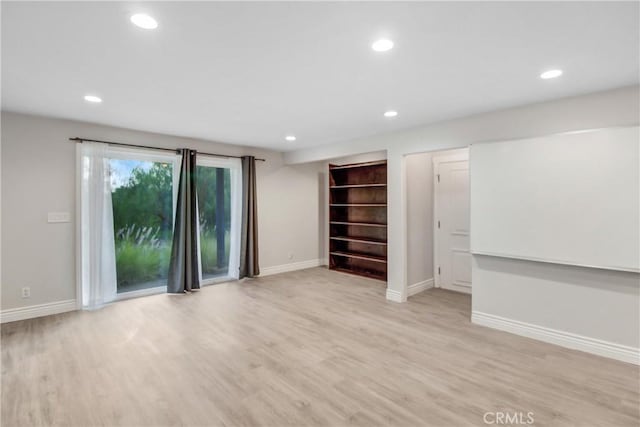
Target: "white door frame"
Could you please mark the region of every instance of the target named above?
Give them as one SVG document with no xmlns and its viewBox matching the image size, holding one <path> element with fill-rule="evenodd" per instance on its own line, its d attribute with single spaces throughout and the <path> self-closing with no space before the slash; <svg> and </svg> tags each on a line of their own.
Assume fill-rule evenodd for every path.
<svg viewBox="0 0 640 427">
<path fill-rule="evenodd" d="M 433 198 L 433 265 L 434 287 L 440 287 L 439 260 L 438 252 L 440 234 L 438 224 L 439 212 L 438 193 L 437 188 L 439 180 L 440 170 L 440 166 L 442 163 L 446 163 L 469 160 L 469 148 L 467 147 L 454 154 L 450 154 L 439 156 L 437 152 L 433 154 L 432 159 L 433 169 L 433 188 L 432 190 Z"/>
</svg>

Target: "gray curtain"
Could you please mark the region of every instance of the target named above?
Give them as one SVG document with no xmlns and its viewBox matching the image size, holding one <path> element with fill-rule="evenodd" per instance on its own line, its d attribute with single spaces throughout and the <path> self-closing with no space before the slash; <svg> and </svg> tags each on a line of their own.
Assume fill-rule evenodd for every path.
<svg viewBox="0 0 640 427">
<path fill-rule="evenodd" d="M 244 156 L 241 158 L 242 166 L 242 213 L 239 273 L 239 278 L 252 277 L 259 275 L 258 244 L 257 212 L 256 179 L 255 157 L 251 156 Z"/>
<path fill-rule="evenodd" d="M 167 293 L 181 293 L 200 288 L 199 277 L 197 245 L 198 232 L 197 215 L 196 170 L 196 151 L 187 149 L 178 150 L 182 156 L 173 239 L 167 287 Z"/>
</svg>

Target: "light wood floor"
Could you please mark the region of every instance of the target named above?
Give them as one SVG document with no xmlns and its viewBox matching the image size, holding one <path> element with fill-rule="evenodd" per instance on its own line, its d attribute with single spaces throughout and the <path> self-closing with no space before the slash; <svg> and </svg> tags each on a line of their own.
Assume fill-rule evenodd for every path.
<svg viewBox="0 0 640 427">
<path fill-rule="evenodd" d="M 533 412 L 536 425 L 639 426 L 639 369 L 635 366 L 566 349 L 470 324 L 470 296 L 432 289 L 412 297 L 406 305 L 384 301 L 384 284 L 318 268 L 237 283 L 213 286 L 191 295 L 161 295 L 120 302 L 95 312 L 77 312 L 2 325 L 2 426 L 70 425 L 75 426 L 111 425 L 136 426 L 184 425 L 265 426 L 343 425 L 442 426 L 483 425 L 483 413 L 492 411 Z"/>
</svg>

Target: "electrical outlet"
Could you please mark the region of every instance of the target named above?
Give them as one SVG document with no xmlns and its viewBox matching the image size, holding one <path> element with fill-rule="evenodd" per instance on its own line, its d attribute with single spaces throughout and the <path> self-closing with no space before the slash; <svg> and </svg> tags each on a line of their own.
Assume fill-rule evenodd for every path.
<svg viewBox="0 0 640 427">
<path fill-rule="evenodd" d="M 22 290 L 22 298 L 30 298 L 30 287 L 23 287 Z"/>
<path fill-rule="evenodd" d="M 48 223 L 66 223 L 70 222 L 70 213 L 68 212 L 49 212 L 47 217 Z"/>
</svg>

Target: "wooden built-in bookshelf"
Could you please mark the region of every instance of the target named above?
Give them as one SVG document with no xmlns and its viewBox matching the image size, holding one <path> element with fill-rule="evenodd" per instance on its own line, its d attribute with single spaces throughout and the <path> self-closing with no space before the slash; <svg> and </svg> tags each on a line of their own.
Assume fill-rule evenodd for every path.
<svg viewBox="0 0 640 427">
<path fill-rule="evenodd" d="M 387 161 L 372 162 L 343 165 L 329 165 L 329 208 L 330 212 L 329 265 L 330 269 L 351 273 L 382 280 L 387 280 Z"/>
</svg>

